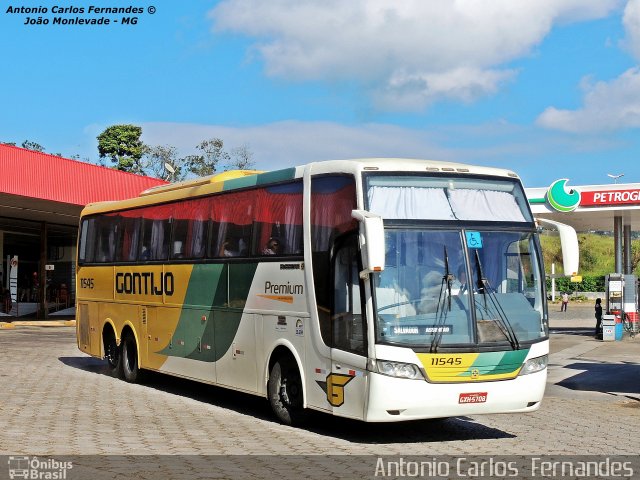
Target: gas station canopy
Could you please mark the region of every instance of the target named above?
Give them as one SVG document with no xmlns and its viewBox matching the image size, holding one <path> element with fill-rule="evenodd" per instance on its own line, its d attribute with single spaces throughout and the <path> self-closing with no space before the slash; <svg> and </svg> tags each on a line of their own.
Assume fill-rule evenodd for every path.
<svg viewBox="0 0 640 480">
<path fill-rule="evenodd" d="M 548 188 L 529 188 L 525 189 L 530 206 L 535 217 L 556 221 L 569 225 L 579 232 L 614 231 L 615 269 L 617 273 L 631 274 L 631 230 L 640 230 L 640 183 L 627 184 L 568 186 L 569 179 L 557 179 Z"/>
<path fill-rule="evenodd" d="M 567 186 L 568 179 L 555 180 L 550 187 L 525 189 L 534 216 L 551 219 L 570 225 L 579 232 L 598 231 L 614 231 L 614 218 L 621 217 L 624 226 L 630 226 L 632 231 L 640 230 L 640 183 L 578 186 Z"/>
<path fill-rule="evenodd" d="M 99 201 L 118 200 L 134 197 L 144 190 L 156 186 L 166 184 L 163 180 L 137 175 L 87 163 L 3 144 L 0 144 L 0 170 L 4 173 L 0 179 L 0 218 L 11 218 L 64 225 L 78 225 L 80 211 L 86 204 Z"/>
</svg>

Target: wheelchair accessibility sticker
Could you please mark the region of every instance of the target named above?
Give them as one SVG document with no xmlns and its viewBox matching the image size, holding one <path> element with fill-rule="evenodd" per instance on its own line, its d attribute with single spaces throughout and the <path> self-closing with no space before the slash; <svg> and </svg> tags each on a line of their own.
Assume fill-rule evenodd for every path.
<svg viewBox="0 0 640 480">
<path fill-rule="evenodd" d="M 476 231 L 465 231 L 466 237 L 467 247 L 472 248 L 483 248 L 483 243 L 481 233 Z"/>
</svg>

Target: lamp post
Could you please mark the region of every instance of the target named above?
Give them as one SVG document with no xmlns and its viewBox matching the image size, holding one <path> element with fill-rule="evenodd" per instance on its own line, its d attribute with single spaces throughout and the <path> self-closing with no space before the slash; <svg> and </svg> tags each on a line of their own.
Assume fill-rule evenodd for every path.
<svg viewBox="0 0 640 480">
<path fill-rule="evenodd" d="M 614 183 L 617 184 L 617 181 L 619 178 L 624 176 L 624 173 L 618 174 L 616 175 L 608 173 L 607 176 L 613 179 L 614 179 Z"/>
</svg>

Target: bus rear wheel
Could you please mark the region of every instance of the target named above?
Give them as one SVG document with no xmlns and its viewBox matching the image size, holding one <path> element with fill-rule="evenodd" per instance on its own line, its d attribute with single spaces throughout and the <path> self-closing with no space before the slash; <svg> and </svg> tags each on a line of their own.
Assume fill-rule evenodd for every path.
<svg viewBox="0 0 640 480">
<path fill-rule="evenodd" d="M 104 345 L 105 358 L 107 361 L 108 372 L 114 377 L 119 378 L 123 378 L 122 357 L 121 349 L 117 344 L 115 336 L 112 332 L 105 333 L 103 341 Z"/>
<path fill-rule="evenodd" d="M 122 342 L 122 368 L 124 379 L 130 383 L 135 383 L 139 381 L 141 376 L 138 361 L 137 343 L 134 336 L 131 332 L 127 332 L 123 337 Z"/>
<path fill-rule="evenodd" d="M 268 397 L 272 408 L 278 419 L 283 423 L 287 425 L 292 425 L 301 423 L 304 419 L 303 398 L 303 388 L 301 378 L 295 360 L 284 357 L 277 360 L 274 364 L 271 370 L 268 383 Z"/>
</svg>

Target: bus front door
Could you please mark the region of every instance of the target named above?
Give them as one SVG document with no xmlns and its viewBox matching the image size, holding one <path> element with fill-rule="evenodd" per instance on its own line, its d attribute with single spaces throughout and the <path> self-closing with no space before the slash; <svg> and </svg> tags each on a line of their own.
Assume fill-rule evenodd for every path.
<svg viewBox="0 0 640 480">
<path fill-rule="evenodd" d="M 334 292 L 332 314 L 332 366 L 331 375 L 327 377 L 327 397 L 336 415 L 359 419 L 363 419 L 366 396 L 366 322 L 363 305 L 363 285 L 359 275 L 357 238 L 354 234 L 339 246 L 334 257 L 333 268 Z"/>
</svg>

